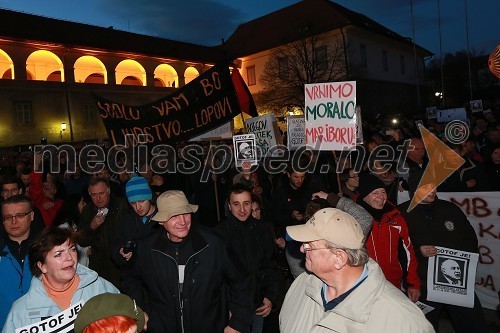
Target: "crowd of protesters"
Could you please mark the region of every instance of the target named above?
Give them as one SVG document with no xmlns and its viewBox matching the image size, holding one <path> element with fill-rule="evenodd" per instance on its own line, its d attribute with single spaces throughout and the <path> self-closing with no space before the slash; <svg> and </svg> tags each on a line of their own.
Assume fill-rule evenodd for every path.
<svg viewBox="0 0 500 333">
<path fill-rule="evenodd" d="M 379 146 L 392 147 L 397 154 L 391 163 L 355 151 L 348 155 L 325 152 L 306 152 L 280 172 L 270 175 L 262 167 L 238 168 L 233 165 L 222 173 L 212 173 L 201 182 L 202 170 L 192 173 L 157 173 L 146 163 L 137 161 L 133 172 L 112 172 L 107 165 L 93 174 L 78 168 L 69 173 L 66 154 L 58 155 L 59 172 L 51 172 L 42 153 L 9 154 L 3 158 L 0 171 L 3 225 L 0 229 L 0 326 L 5 333 L 39 322 L 97 294 L 119 291 L 128 295 L 147 315 L 135 329 L 150 332 L 314 332 L 330 331 L 391 332 L 438 332 L 440 313 L 446 307 L 457 332 L 484 332 L 488 330 L 478 298 L 473 309 L 434 303 L 435 310 L 424 317 L 415 302 L 426 302 L 427 261 L 438 245 L 477 253 L 477 238 L 465 215 L 454 204 L 436 199 L 436 189 L 429 195 L 419 195 L 419 181 L 429 161 L 424 142 L 415 124 L 409 123 L 398 127 L 377 125 L 364 127 L 366 153 L 376 151 Z M 460 144 L 447 142 L 443 124 L 430 120 L 425 126 L 466 161 L 437 188 L 437 192 L 500 191 L 500 122 L 490 113 L 472 119 L 470 135 Z M 405 190 L 422 198 L 415 211 L 407 213 L 407 203 L 398 206 L 397 194 Z M 457 229 L 444 235 L 437 223 L 444 219 L 454 221 Z M 200 156 L 203 164 L 214 163 L 211 154 Z M 342 221 L 341 227 L 325 223 L 335 218 Z M 327 227 L 318 231 L 314 221 Z M 421 216 L 426 218 L 427 227 L 422 227 Z M 407 158 L 398 160 L 403 152 Z M 309 295 L 315 287 L 317 294 Z"/>
</svg>

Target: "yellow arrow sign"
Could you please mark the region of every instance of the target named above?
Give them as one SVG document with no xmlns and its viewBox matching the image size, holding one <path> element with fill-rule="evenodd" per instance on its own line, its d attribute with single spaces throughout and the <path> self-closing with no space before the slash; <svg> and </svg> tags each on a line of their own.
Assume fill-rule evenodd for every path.
<svg viewBox="0 0 500 333">
<path fill-rule="evenodd" d="M 466 161 L 459 155 L 428 130 L 419 123 L 419 129 L 429 158 L 429 162 L 420 181 L 416 191 L 408 208 L 408 213 L 428 195 L 433 191 Z M 428 184 L 432 184 L 432 186 L 423 186 Z"/>
</svg>

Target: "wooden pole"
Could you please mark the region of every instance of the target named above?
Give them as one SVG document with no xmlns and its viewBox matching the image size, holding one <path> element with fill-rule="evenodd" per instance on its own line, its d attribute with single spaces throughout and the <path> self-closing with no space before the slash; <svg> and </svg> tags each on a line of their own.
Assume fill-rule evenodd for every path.
<svg viewBox="0 0 500 333">
<path fill-rule="evenodd" d="M 221 220 L 219 202 L 218 192 L 217 183 L 217 175 L 215 175 L 214 185 L 215 199 L 216 203 L 217 221 L 220 222 Z M 213 169 L 213 165 L 212 144 L 212 140 L 210 140 L 209 143 L 209 152 L 208 156 L 209 160 L 208 162 L 210 163 L 211 169 Z"/>
<path fill-rule="evenodd" d="M 339 192 L 337 193 L 342 193 L 341 187 L 340 176 L 338 172 L 337 171 L 339 163 L 338 157 L 337 156 L 335 152 L 336 151 L 332 151 L 332 152 L 336 165 L 335 171 L 337 179 L 338 187 Z"/>
</svg>

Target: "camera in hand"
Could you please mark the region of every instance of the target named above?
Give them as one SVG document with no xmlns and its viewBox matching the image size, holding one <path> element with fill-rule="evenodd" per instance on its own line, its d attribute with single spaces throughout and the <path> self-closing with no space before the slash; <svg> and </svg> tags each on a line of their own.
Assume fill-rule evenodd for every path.
<svg viewBox="0 0 500 333">
<path fill-rule="evenodd" d="M 136 247 L 137 244 L 135 240 L 132 240 L 127 242 L 122 246 L 123 250 L 123 253 L 126 254 L 127 254 L 134 251 Z"/>
</svg>

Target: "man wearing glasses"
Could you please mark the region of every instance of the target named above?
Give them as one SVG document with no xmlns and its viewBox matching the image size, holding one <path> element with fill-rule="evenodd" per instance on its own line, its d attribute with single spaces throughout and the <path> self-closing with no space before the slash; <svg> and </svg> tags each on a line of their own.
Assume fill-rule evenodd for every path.
<svg viewBox="0 0 500 333">
<path fill-rule="evenodd" d="M 30 199 L 23 195 L 15 195 L 3 201 L 1 205 L 2 209 L 3 232 L 0 242 L 0 327 L 3 327 L 5 320 L 13 302 L 25 294 L 29 290 L 31 279 L 31 273 L 28 261 L 28 249 L 37 233 L 31 231 L 31 226 L 34 216 Z"/>
<path fill-rule="evenodd" d="M 308 272 L 302 273 L 293 283 L 287 293 L 280 314 L 280 329 L 281 333 L 298 332 L 394 332 L 417 333 L 434 332 L 432 325 L 426 320 L 421 310 L 400 291 L 387 281 L 378 264 L 369 257 L 364 246 L 364 236 L 360 225 L 351 215 L 334 208 L 326 208 L 318 211 L 303 225 L 291 226 L 287 227 L 287 232 L 293 239 L 303 243 L 300 250 L 306 254 L 305 266 Z"/>
</svg>

